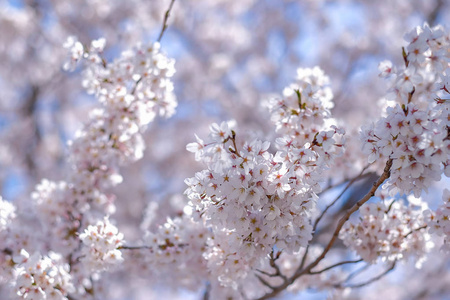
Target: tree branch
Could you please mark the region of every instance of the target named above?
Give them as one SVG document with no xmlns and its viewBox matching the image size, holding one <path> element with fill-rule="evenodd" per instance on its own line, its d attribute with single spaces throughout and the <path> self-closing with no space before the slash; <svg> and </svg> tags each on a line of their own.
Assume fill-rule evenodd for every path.
<svg viewBox="0 0 450 300">
<path fill-rule="evenodd" d="M 210 294 L 211 286 L 209 282 L 207 282 L 204 293 L 203 294 L 202 300 L 209 300 L 210 298 Z"/>
<path fill-rule="evenodd" d="M 390 171 L 392 164 L 392 159 L 389 159 L 386 163 L 384 171 L 377 181 L 373 185 L 369 192 L 351 208 L 347 210 L 346 214 L 341 218 L 334 232 L 332 237 L 327 245 L 319 257 L 303 269 L 299 267 L 295 274 L 282 284 L 276 287 L 274 287 L 272 292 L 266 294 L 258 299 L 259 300 L 269 299 L 277 295 L 291 284 L 297 279 L 303 275 L 310 273 L 312 269 L 320 263 L 331 249 L 338 236 L 340 231 L 345 223 L 347 222 L 351 215 L 355 212 L 365 203 L 374 196 L 375 192 L 378 188 L 386 179 L 390 177 Z"/>
<path fill-rule="evenodd" d="M 256 271 L 269 277 L 276 277 L 278 276 L 275 272 L 274 274 L 264 271 L 265 270 L 256 269 Z"/>
<path fill-rule="evenodd" d="M 170 15 L 171 10 L 175 1 L 176 0 L 171 0 L 169 7 L 165 13 L 162 27 L 161 31 L 157 40 L 159 42 L 160 42 L 164 34 L 164 33 L 168 26 L 167 22 Z"/>
<path fill-rule="evenodd" d="M 351 185 L 359 179 L 361 179 L 363 174 L 367 169 L 370 165 L 367 165 L 367 166 L 363 168 L 359 175 L 350 180 L 349 182 L 341 193 L 327 206 L 321 214 L 316 220 L 313 227 L 313 232 L 315 232 L 317 228 L 318 224 L 323 217 L 325 215 L 329 208 L 333 206 L 344 194 L 351 186 Z"/>
<path fill-rule="evenodd" d="M 319 271 L 311 271 L 307 274 L 311 274 L 313 275 L 322 273 L 336 267 L 341 265 L 354 263 L 358 263 L 363 261 L 363 259 L 361 259 L 357 260 L 343 261 L 330 266 Z"/>
<path fill-rule="evenodd" d="M 153 248 L 149 246 L 127 246 L 123 245 L 125 246 L 121 246 L 116 249 L 123 250 L 121 249 L 126 250 L 139 250 L 146 249 L 153 250 Z"/>
<path fill-rule="evenodd" d="M 278 265 L 277 266 L 276 261 L 279 257 L 279 255 L 275 256 L 273 250 L 272 251 L 270 254 L 270 260 L 269 262 L 270 266 L 276 271 L 273 274 L 262 270 L 256 269 L 258 272 L 272 278 L 275 277 L 279 277 L 285 282 L 287 281 L 287 277 L 283 274 L 282 274 L 280 269 Z M 274 288 L 272 287 L 271 287 L 272 289 Z"/>
<path fill-rule="evenodd" d="M 412 230 L 405 235 L 404 238 L 406 238 L 414 232 L 417 231 L 421 231 L 419 230 L 427 228 L 427 225 L 424 225 L 422 226 Z"/>
<path fill-rule="evenodd" d="M 274 287 L 263 278 L 260 275 L 256 274 L 255 275 L 262 284 L 270 289 L 274 291 L 277 288 L 275 287 Z"/>
<path fill-rule="evenodd" d="M 272 249 L 272 252 L 270 254 L 270 266 L 275 269 L 275 275 L 281 277 L 285 282 L 287 279 L 287 277 L 281 273 L 281 272 L 278 265 L 277 266 L 276 261 L 279 257 L 279 255 L 278 254 L 275 258 L 274 255 L 274 253 Z M 280 253 L 281 252 L 277 253 L 280 254 Z"/>
<path fill-rule="evenodd" d="M 354 271 L 347 276 L 347 277 L 344 281 L 344 282 L 348 282 L 349 281 L 356 276 L 361 273 L 368 269 L 371 265 L 370 264 L 366 264 L 366 265 Z"/>
<path fill-rule="evenodd" d="M 427 22 L 430 26 L 434 26 L 436 22 L 436 20 L 443 5 L 444 5 L 444 1 L 442 0 L 437 0 L 437 3 L 435 7 L 430 13 L 427 17 Z"/>
<path fill-rule="evenodd" d="M 313 268 L 318 265 L 318 264 L 326 255 L 330 250 L 338 236 L 340 231 L 345 223 L 347 222 L 351 215 L 355 212 L 365 203 L 371 198 L 375 195 L 375 193 L 378 188 L 386 179 L 390 177 L 390 171 L 392 164 L 392 159 L 389 159 L 387 162 L 383 173 L 377 181 L 373 185 L 370 191 L 365 196 L 346 212 L 346 213 L 340 220 L 337 226 L 331 239 L 326 247 L 318 258 L 302 271 L 297 272 L 300 275 L 309 272 Z"/>
<path fill-rule="evenodd" d="M 358 288 L 363 287 L 372 283 L 380 279 L 386 275 L 395 268 L 396 262 L 397 261 L 394 261 L 390 268 L 385 271 L 379 275 L 364 282 L 359 284 L 342 286 L 338 286 L 336 287 L 343 288 Z"/>
<path fill-rule="evenodd" d="M 322 190 L 319 194 L 320 195 L 326 192 L 339 186 L 344 184 L 350 180 L 350 181 L 355 179 L 357 180 L 362 179 L 373 174 L 374 173 L 370 172 L 362 175 L 360 174 L 352 178 L 346 178 L 343 180 L 335 184 L 329 184 L 325 187 Z M 366 169 L 371 165 L 367 166 L 363 169 Z"/>
<path fill-rule="evenodd" d="M 337 196 L 333 202 L 329 204 L 321 214 L 316 220 L 313 226 L 313 239 L 316 235 L 316 231 L 318 224 L 330 207 L 332 207 L 344 194 L 350 187 L 352 184 L 358 180 L 363 178 L 368 175 L 372 175 L 369 173 L 364 174 L 364 172 L 368 169 L 371 164 L 369 164 L 361 170 L 361 172 L 350 180 L 342 192 Z M 303 268 L 307 258 L 309 251 L 309 245 L 305 248 L 305 252 L 302 258 L 301 264 L 299 268 L 301 269 Z M 330 186 L 322 192 L 324 192 L 329 189 L 336 187 L 339 185 L 343 184 L 344 182 L 341 183 L 337 185 L 331 186 Z"/>
</svg>

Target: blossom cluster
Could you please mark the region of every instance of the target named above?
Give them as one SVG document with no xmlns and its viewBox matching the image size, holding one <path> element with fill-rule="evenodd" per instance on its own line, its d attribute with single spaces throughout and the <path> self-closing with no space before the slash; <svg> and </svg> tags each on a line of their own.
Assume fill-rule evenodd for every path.
<svg viewBox="0 0 450 300">
<path fill-rule="evenodd" d="M 172 115 L 176 105 L 171 77 L 174 73 L 174 62 L 159 51 L 160 47 L 158 43 L 145 47 L 140 45 L 132 51 L 122 53 L 121 57 L 111 63 L 106 63 L 101 56 L 104 45 L 104 40 L 92 42 L 89 52 L 85 53 L 88 65 L 85 72 L 84 84 L 90 93 L 95 93 L 102 106 L 92 111 L 89 122 L 77 134 L 71 145 L 71 159 L 74 169 L 70 184 L 70 188 L 79 211 L 84 212 L 92 205 L 108 213 L 114 212 L 114 208 L 110 206 L 112 201 L 111 197 L 103 194 L 101 190 L 109 186 L 118 184 L 123 180 L 117 170 L 120 165 L 134 161 L 141 158 L 144 148 L 144 144 L 141 134 L 148 124 L 158 115 L 168 117 Z"/>
<path fill-rule="evenodd" d="M 206 241 L 210 235 L 209 230 L 205 227 L 203 223 L 192 220 L 190 213 L 172 218 L 169 218 L 155 230 L 146 230 L 143 240 L 145 246 L 139 251 L 140 257 L 147 265 L 146 268 L 150 270 L 155 277 L 154 281 L 163 282 L 167 285 L 175 287 L 184 287 L 195 291 L 205 278 L 207 278 L 206 265 L 203 255 L 206 245 Z M 172 273 L 173 266 L 177 266 L 177 272 L 167 279 L 164 274 Z"/>
<path fill-rule="evenodd" d="M 94 177 L 107 177 L 114 183 L 120 181 L 114 169 L 116 165 L 142 158 L 144 147 L 141 133 L 145 128 L 156 116 L 169 117 L 175 112 L 176 103 L 171 78 L 175 72 L 173 60 L 160 53 L 160 47 L 159 43 L 147 46 L 138 45 L 135 50 L 122 53 L 120 58 L 108 64 L 100 56 L 102 47 L 95 44 L 95 40 L 92 47 L 97 50 L 89 52 L 83 83 L 89 93 L 95 94 L 102 105 L 99 109 L 92 111 L 90 120 L 85 129 L 78 132 L 72 144 L 72 162 L 79 172 L 85 172 L 87 177 L 90 173 L 101 173 Z"/>
<path fill-rule="evenodd" d="M 220 274 L 219 279 L 223 285 L 235 287 L 238 280 L 246 277 L 250 269 L 257 266 L 275 245 L 279 248 L 291 253 L 308 244 L 312 233 L 311 217 L 315 214 L 316 193 L 320 191 L 321 174 L 341 152 L 342 132 L 335 125 L 325 131 L 325 120 L 329 119 L 331 105 L 331 94 L 328 84 L 328 80 L 320 69 L 311 69 L 299 70 L 298 82 L 284 91 L 284 100 L 271 100 L 270 108 L 274 122 L 282 136 L 276 140 L 277 151 L 274 156 L 270 151 L 270 142 L 255 139 L 251 141 L 240 141 L 235 132 L 232 122 L 211 125 L 209 139 L 206 143 L 197 136 L 197 142 L 188 145 L 187 149 L 196 154 L 196 159 L 202 161 L 207 165 L 207 169 L 197 173 L 195 177 L 185 180 L 188 187 L 186 193 L 193 206 L 212 229 L 215 237 L 208 242 L 208 251 L 204 254 L 213 273 Z"/>
<path fill-rule="evenodd" d="M 176 104 L 170 79 L 174 72 L 173 66 L 174 62 L 159 52 L 159 43 L 146 47 L 139 46 L 135 51 L 122 54 L 121 58 L 109 64 L 101 57 L 105 40 L 93 41 L 90 48 L 82 47 L 84 52 L 78 58 L 86 59 L 87 67 L 84 83 L 92 87 L 90 91 L 95 92 L 102 106 L 91 112 L 89 121 L 85 125 L 76 135 L 74 140 L 70 143 L 70 160 L 72 168 L 67 181 L 57 183 L 44 180 L 38 185 L 32 196 L 44 228 L 52 233 L 56 238 L 50 244 L 63 244 L 59 247 L 54 247 L 54 250 L 70 252 L 76 248 L 78 238 L 75 233 L 85 226 L 106 214 L 114 213 L 114 197 L 103 192 L 106 187 L 114 186 L 122 181 L 118 168 L 121 164 L 141 159 L 144 145 L 141 134 L 145 127 L 156 115 L 167 116 L 173 113 L 173 108 Z M 72 56 L 82 50 L 77 39 L 71 36 L 71 61 L 79 61 Z M 88 224 L 83 224 L 83 219 Z"/>
<path fill-rule="evenodd" d="M 4 200 L 0 197 L 0 239 L 2 239 L 3 241 L 2 235 L 7 229 L 8 228 L 11 221 L 15 216 L 15 206 L 10 203 Z"/>
<path fill-rule="evenodd" d="M 418 259 L 418 267 L 421 261 L 429 251 L 433 245 L 425 225 L 426 224 L 423 215 L 423 208 L 427 206 L 419 200 L 414 201 L 414 205 L 408 205 L 398 200 L 394 200 L 388 205 L 384 201 L 373 203 L 366 203 L 361 207 L 359 219 L 354 222 L 346 222 L 339 236 L 344 242 L 346 246 L 356 251 L 361 258 L 370 263 L 374 263 L 379 259 L 386 261 L 394 261 L 402 259 L 406 259 L 413 256 Z"/>
<path fill-rule="evenodd" d="M 11 258 L 27 252 L 34 253 L 35 261 L 46 260 L 48 249 L 54 251 L 73 268 L 70 272 L 76 274 L 73 283 L 80 294 L 85 295 L 92 284 L 88 282 L 91 274 L 109 270 L 123 261 L 121 249 L 123 242 L 123 234 L 104 216 L 115 213 L 114 195 L 106 193 L 106 189 L 116 185 L 122 181 L 119 171 L 120 166 L 141 158 L 144 147 L 142 134 L 148 124 L 157 116 L 168 117 L 173 114 L 176 104 L 171 77 L 174 73 L 174 61 L 159 52 L 159 43 L 145 47 L 140 45 L 133 50 L 123 53 L 119 59 L 109 63 L 102 57 L 105 41 L 102 39 L 92 42 L 89 48 L 81 44 L 75 37 L 70 37 L 65 46 L 70 50 L 69 61 L 63 66 L 67 69 L 74 69 L 77 63 L 84 60 L 86 64 L 83 83 L 90 93 L 94 93 L 100 105 L 91 112 L 83 128 L 77 132 L 73 141 L 69 143 L 69 158 L 70 166 L 65 181 L 56 182 L 44 179 L 37 185 L 32 195 L 32 203 L 42 235 L 41 240 L 34 239 L 16 226 L 6 229 L 15 213 L 10 204 L 2 202 L 0 218 L 0 235 L 6 234 L 5 243 L 1 253 L 1 265 L 7 269 L 11 262 Z M 54 279 L 45 279 L 43 283 L 28 280 L 36 273 L 25 273 L 21 271 L 11 273 L 9 280 L 14 291 L 24 297 L 29 299 L 31 289 L 28 285 L 36 286 L 33 293 L 40 293 L 42 300 L 58 292 L 50 291 L 45 282 L 56 282 L 54 286 L 62 292 L 64 296 L 73 291 Z M 56 272 L 44 269 L 49 275 Z M 63 269 L 69 272 L 67 263 Z"/>
<path fill-rule="evenodd" d="M 71 36 L 67 38 L 67 39 L 63 46 L 64 46 L 64 48 L 68 49 L 70 54 L 69 56 L 64 63 L 63 68 L 64 70 L 69 71 L 74 71 L 79 61 L 84 58 L 85 54 L 85 50 L 83 45 L 82 43 L 78 41 L 77 37 L 73 36 Z"/>
<path fill-rule="evenodd" d="M 174 61 L 161 53 L 159 43 L 137 46 L 110 63 L 105 58 L 106 40 L 102 38 L 85 45 L 72 35 L 63 46 L 69 51 L 63 69 L 73 72 L 83 62 L 83 87 L 99 101 L 69 145 L 67 177 L 60 181 L 41 180 L 31 195 L 32 205 L 18 209 L 0 198 L 0 281 L 9 283 L 14 298 L 37 299 L 75 299 L 102 298 L 101 286 L 118 274 L 108 276 L 105 271 L 132 273 L 136 268 L 147 272 L 144 281 L 197 290 L 207 282 L 204 298 L 225 299 L 245 299 L 274 296 L 286 289 L 292 291 L 342 288 L 355 273 L 348 273 L 347 265 L 361 261 L 342 261 L 350 248 L 370 264 L 379 260 L 392 262 L 415 256 L 420 263 L 432 245 L 430 233 L 434 232 L 444 237 L 447 249 L 449 244 L 449 191 L 444 192 L 444 203 L 435 211 L 427 211 L 427 206 L 418 200 L 406 202 L 375 199 L 376 203 L 354 205 L 348 212 L 360 210 L 360 219 L 353 219 L 349 212 L 339 223 L 330 241 L 328 227 L 346 207 L 335 213 L 328 210 L 364 172 L 352 179 L 341 195 L 316 218 L 319 198 L 324 178 L 330 181 L 345 179 L 365 162 L 349 143 L 338 119 L 332 118 L 333 97 L 328 78 L 320 68 L 298 69 L 296 81 L 266 103 L 278 138 L 263 139 L 241 129 L 233 121 L 210 125 L 209 137 L 186 146 L 205 167 L 186 181 L 187 188 L 178 205 L 188 199 L 189 204 L 167 212 L 152 199 L 142 229 L 135 246 L 125 244 L 121 229 L 130 230 L 119 221 L 137 224 L 137 220 L 118 219 L 130 212 L 123 212 L 114 220 L 116 197 L 123 195 L 132 200 L 136 189 L 147 199 L 147 178 L 122 190 L 115 188 L 122 180 L 121 167 L 142 159 L 145 147 L 143 133 L 156 116 L 167 117 L 173 116 L 177 104 L 173 90 Z M 380 71 L 392 83 L 386 101 L 387 108 L 385 117 L 362 130 L 363 149 L 373 167 L 386 161 L 393 161 L 391 169 L 382 174 L 389 180 L 384 189 L 418 196 L 443 174 L 450 175 L 449 159 L 450 37 L 442 28 L 424 25 L 415 29 L 404 37 L 408 43 L 403 52 L 405 67 L 397 69 L 389 62 L 382 62 Z M 233 63 L 243 62 L 242 67 L 252 69 L 250 73 L 262 75 L 257 81 L 276 70 L 276 66 L 261 56 L 248 57 L 253 39 L 239 22 L 231 22 L 228 31 L 216 21 L 231 13 L 237 21 L 254 0 L 230 4 L 218 0 L 203 6 L 217 7 L 221 18 L 207 17 L 192 44 L 187 40 L 178 50 L 195 49 L 201 56 L 189 55 L 181 67 L 186 85 L 184 96 L 213 99 L 219 102 L 231 99 L 229 90 L 207 84 L 208 76 L 219 82 L 225 79 L 239 96 L 235 99 L 249 98 L 248 105 L 258 98 L 241 70 L 227 71 L 234 68 Z M 132 29 L 133 15 L 161 5 L 151 1 L 136 9 L 131 3 L 96 4 L 92 14 L 98 18 L 101 10 L 108 21 L 121 20 L 120 25 Z M 264 41 L 272 22 L 263 22 L 264 26 L 255 31 L 255 40 Z M 33 92 L 47 95 L 49 91 L 40 80 L 32 80 Z M 59 19 L 70 11 L 63 1 L 52 1 L 63 13 L 53 15 Z M 151 173 L 165 171 L 168 165 L 153 161 Z M 289 44 L 297 34 L 293 31 L 286 35 L 284 27 L 279 35 Z M 233 117 L 244 119 L 248 110 L 232 109 Z M 177 148 L 176 141 L 162 139 L 160 146 Z M 179 29 L 193 27 L 182 18 L 177 18 Z M 172 193 L 158 178 L 155 183 L 165 193 Z M 93 20 L 84 25 L 92 32 L 98 33 Z M 333 244 L 338 233 L 347 248 Z M 75 15 L 61 27 L 77 25 Z M 322 217 L 330 219 L 328 225 L 316 227 Z M 341 66 L 337 61 L 323 65 L 330 69 Z M 167 25 L 170 8 L 165 15 L 161 37 Z M 33 33 L 33 42 L 48 39 Z M 239 31 L 237 45 L 228 42 Z M 185 11 L 191 12 L 188 2 L 180 3 Z M 30 52 L 41 54 L 38 43 Z M 129 173 L 134 181 L 139 166 Z M 181 167 L 179 161 L 170 161 L 171 166 Z M 360 125 L 352 121 L 349 127 L 353 130 Z M 346 168 L 350 159 L 353 166 L 350 173 Z M 30 102 L 36 102 L 38 97 L 32 94 Z M 134 212 L 143 206 L 132 204 Z M 188 161 L 184 171 L 193 169 Z M 185 132 L 174 126 L 179 136 Z M 218 49 L 225 52 L 208 55 Z M 375 91 L 367 99 L 378 97 Z M 90 14 L 81 14 L 88 21 Z M 323 45 L 330 45 L 325 37 Z M 234 108 L 234 101 L 226 104 Z M 4 291 L 0 285 L 0 299 Z M 281 22 L 289 21 L 282 15 Z M 326 202 L 327 193 L 320 201 Z M 43 8 L 35 5 L 36 12 Z"/>
<path fill-rule="evenodd" d="M 435 212 L 428 210 L 425 213 L 426 221 L 430 229 L 430 233 L 435 233 L 440 236 L 444 236 L 444 244 L 442 248 L 447 252 L 450 252 L 450 190 L 445 189 L 443 193 L 443 204 L 441 204 Z"/>
<path fill-rule="evenodd" d="M 109 218 L 104 218 L 104 220 L 96 222 L 97 224 L 88 226 L 83 233 L 80 234 L 79 237 L 83 244 L 81 252 L 80 260 L 85 264 L 87 269 L 92 272 L 101 272 L 121 263 L 123 260 L 121 251 L 119 249 L 123 242 L 123 234 L 118 231 L 117 227 L 110 223 Z"/>
<path fill-rule="evenodd" d="M 11 224 L 16 217 L 16 210 L 15 206 L 0 197 L 0 241 L 2 241 L 2 248 L 0 252 L 0 282 L 8 281 L 12 275 L 10 269 L 10 265 L 12 261 L 11 251 L 7 251 L 3 248 L 10 246 L 9 244 L 10 240 L 9 237 L 11 233 L 10 230 Z"/>
<path fill-rule="evenodd" d="M 15 294 L 12 295 L 13 299 L 34 299 L 38 300 L 42 299 L 57 300 L 68 299 L 68 294 L 74 292 L 75 288 L 72 282 L 69 265 L 65 263 L 61 255 L 51 252 L 46 256 L 42 256 L 37 252 L 30 255 L 25 250 L 21 250 L 20 255 L 14 257 L 15 264 L 14 269 L 16 279 L 14 283 L 14 288 Z"/>
<path fill-rule="evenodd" d="M 333 95 L 331 89 L 329 79 L 320 68 L 315 67 L 311 69 L 298 69 L 296 81 L 283 90 L 283 96 L 269 99 L 266 104 L 271 114 L 271 119 L 281 137 L 276 140 L 276 145 L 279 150 L 276 154 L 276 160 L 290 164 L 297 165 L 296 170 L 300 171 L 299 175 L 312 187 L 315 193 L 321 192 L 321 188 L 319 184 L 324 171 L 330 168 L 343 153 L 343 147 L 345 143 L 345 130 L 337 125 L 338 121 L 331 117 L 331 110 L 334 106 L 332 99 Z"/>
<path fill-rule="evenodd" d="M 33 202 L 33 206 L 37 213 L 39 219 L 42 219 L 41 223 L 44 232 L 51 232 L 53 238 L 47 241 L 52 250 L 64 255 L 68 254 L 78 247 L 78 240 L 76 233 L 80 225 L 82 209 L 75 209 L 67 204 L 69 203 L 68 195 L 72 195 L 67 183 L 63 181 L 56 182 L 43 179 L 35 188 L 31 195 Z"/>
<path fill-rule="evenodd" d="M 297 81 L 284 89 L 282 98 L 276 97 L 269 99 L 267 105 L 271 113 L 271 120 L 276 126 L 277 132 L 285 136 L 295 139 L 295 143 L 301 145 L 311 142 L 317 132 L 322 129 L 325 122 L 330 123 L 331 115 L 330 109 L 334 107 L 332 100 L 333 94 L 330 86 L 329 79 L 319 67 L 315 67 L 311 69 L 297 69 Z M 332 144 L 332 141 L 328 141 L 327 144 Z"/>
<path fill-rule="evenodd" d="M 403 55 L 406 67 L 398 71 L 390 62 L 384 62 L 380 65 L 381 75 L 391 79 L 392 85 L 387 96 L 388 101 L 387 115 L 374 124 L 365 127 L 362 132 L 363 150 L 369 157 L 370 163 L 382 158 L 393 158 L 389 188 L 393 194 L 398 192 L 407 193 L 413 192 L 416 197 L 420 196 L 422 190 L 427 189 L 433 181 L 439 181 L 442 173 L 449 174 L 450 141 L 448 137 L 449 119 L 449 89 L 448 74 L 450 73 L 449 62 L 450 57 L 449 53 L 450 42 L 448 34 L 440 27 L 431 28 L 427 25 L 416 28 L 404 37 L 409 43 Z"/>
</svg>

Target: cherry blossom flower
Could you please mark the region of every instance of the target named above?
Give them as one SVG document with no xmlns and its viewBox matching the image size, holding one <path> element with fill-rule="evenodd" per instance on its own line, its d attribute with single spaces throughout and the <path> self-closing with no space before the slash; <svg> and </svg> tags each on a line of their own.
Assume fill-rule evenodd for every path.
<svg viewBox="0 0 450 300">
<path fill-rule="evenodd" d="M 83 244 L 81 260 L 89 270 L 96 272 L 102 272 L 121 263 L 123 259 L 121 251 L 119 250 L 123 243 L 123 234 L 118 231 L 117 227 L 111 224 L 108 218 L 104 218 L 104 221 L 98 221 L 96 225 L 91 225 L 87 227 L 83 233 L 79 235 L 79 237 Z"/>
</svg>

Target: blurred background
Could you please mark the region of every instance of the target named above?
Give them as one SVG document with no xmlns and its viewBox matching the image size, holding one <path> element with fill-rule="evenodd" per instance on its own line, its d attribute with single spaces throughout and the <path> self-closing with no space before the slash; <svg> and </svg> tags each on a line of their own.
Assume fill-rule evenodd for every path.
<svg viewBox="0 0 450 300">
<path fill-rule="evenodd" d="M 255 0 L 176 0 L 168 22 L 169 26 L 161 42 L 163 51 L 176 60 L 175 91 L 178 101 L 177 113 L 173 118 L 152 123 L 145 133 L 147 149 L 143 159 L 123 169 L 124 182 L 115 189 L 117 212 L 115 216 L 121 223 L 121 229 L 129 239 L 137 239 L 140 233 L 134 229 L 164 221 L 164 214 L 155 214 L 149 222 L 149 213 L 155 210 L 151 203 L 158 203 L 157 211 L 166 211 L 174 215 L 180 212 L 186 201 L 181 195 L 185 188 L 183 180 L 202 168 L 184 148 L 187 143 L 194 141 L 194 133 L 205 137 L 210 123 L 233 119 L 244 130 L 269 139 L 274 135 L 263 100 L 280 91 L 295 79 L 297 68 L 320 66 L 331 79 L 335 104 L 332 113 L 344 123 L 348 134 L 357 137 L 361 124 L 377 119 L 382 108 L 377 103 L 386 93 L 386 84 L 378 76 L 378 63 L 386 59 L 402 64 L 403 35 L 422 23 L 447 25 L 450 18 L 450 2 L 443 0 L 342 0 L 338 1 L 312 0 L 295 1 Z M 63 180 L 67 169 L 67 143 L 86 120 L 87 112 L 96 105 L 96 99 L 82 88 L 82 67 L 71 73 L 61 70 L 68 51 L 62 47 L 68 37 L 74 35 L 87 46 L 92 39 L 106 38 L 105 58 L 110 61 L 139 43 L 153 43 L 159 35 L 169 0 L 148 1 L 142 0 L 0 0 L 0 194 L 7 200 L 26 204 L 35 185 L 42 179 Z M 358 197 L 365 189 L 349 191 L 348 198 Z M 161 299 L 170 299 L 176 296 L 164 294 Z M 322 294 L 310 297 L 323 298 Z"/>
</svg>

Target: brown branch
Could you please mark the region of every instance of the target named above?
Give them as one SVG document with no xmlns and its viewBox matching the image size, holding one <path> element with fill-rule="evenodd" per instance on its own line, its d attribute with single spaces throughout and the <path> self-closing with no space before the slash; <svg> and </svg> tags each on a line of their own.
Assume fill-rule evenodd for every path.
<svg viewBox="0 0 450 300">
<path fill-rule="evenodd" d="M 157 40 L 159 42 L 160 42 L 168 26 L 167 22 L 170 15 L 171 10 L 175 1 L 176 0 L 171 0 L 169 7 L 165 13 L 162 27 L 161 31 Z"/>
<path fill-rule="evenodd" d="M 373 185 L 369 192 L 351 208 L 347 210 L 346 214 L 341 218 L 335 230 L 333 235 L 328 244 L 322 252 L 320 256 L 306 267 L 305 269 L 299 268 L 295 274 L 282 284 L 276 287 L 274 287 L 272 292 L 266 294 L 258 299 L 259 300 L 269 299 L 277 295 L 291 284 L 297 279 L 303 275 L 310 273 L 312 269 L 320 263 L 331 249 L 338 236 L 340 231 L 344 225 L 348 220 L 352 214 L 358 210 L 361 206 L 374 196 L 375 192 L 378 188 L 384 181 L 390 177 L 390 171 L 392 164 L 392 159 L 389 159 L 386 163 L 384 171 L 377 181 Z"/>
<path fill-rule="evenodd" d="M 255 270 L 258 271 L 258 272 L 272 278 L 275 277 L 280 277 L 283 281 L 283 282 L 287 281 L 287 277 L 283 274 L 282 274 L 280 269 L 278 265 L 276 263 L 276 259 L 277 261 L 279 257 L 279 253 L 275 258 L 274 253 L 272 249 L 272 252 L 269 254 L 270 258 L 269 263 L 271 267 L 275 270 L 275 273 L 270 273 L 266 271 L 258 269 Z"/>
<path fill-rule="evenodd" d="M 314 239 L 315 235 L 318 224 L 330 207 L 332 206 L 339 200 L 352 184 L 358 180 L 363 178 L 368 175 L 371 175 L 371 173 L 362 174 L 369 168 L 370 164 L 369 164 L 361 170 L 361 172 L 350 180 L 347 185 L 341 193 L 337 196 L 333 202 L 329 204 L 321 214 L 316 220 L 313 226 L 313 237 Z M 307 258 L 309 251 L 309 243 L 306 248 L 299 268 L 301 269 L 303 268 Z M 333 186 L 329 186 L 328 189 L 336 187 L 337 186 L 342 184 L 345 182 L 342 182 L 337 185 Z M 326 191 L 327 189 L 326 189 L 322 191 L 322 193 Z"/>
<path fill-rule="evenodd" d="M 274 291 L 277 288 L 275 287 L 274 287 L 263 278 L 260 275 L 256 274 L 255 275 L 262 284 L 270 289 Z"/>
<path fill-rule="evenodd" d="M 237 149 L 236 140 L 236 134 L 233 129 L 232 132 L 232 136 L 227 138 L 223 143 L 225 144 L 228 140 L 231 140 L 233 145 L 231 145 L 235 148 L 233 150 L 232 147 L 229 147 L 228 151 L 229 151 L 237 156 L 241 158 L 243 158 L 239 153 Z"/>
<path fill-rule="evenodd" d="M 281 273 L 281 271 L 279 267 L 276 263 L 276 261 L 279 257 L 279 255 L 278 254 L 275 258 L 274 255 L 273 249 L 272 252 L 270 254 L 270 265 L 274 270 L 275 268 L 275 275 L 278 276 L 284 280 L 282 281 L 286 281 L 287 279 L 287 277 Z M 280 254 L 280 253 L 281 252 L 277 253 Z"/>
<path fill-rule="evenodd" d="M 348 220 L 352 214 L 358 210 L 361 206 L 374 196 L 377 189 L 386 179 L 390 177 L 390 171 L 392 164 L 392 159 L 389 159 L 387 162 L 383 173 L 377 181 L 373 185 L 370 191 L 365 196 L 346 212 L 346 213 L 340 220 L 337 226 L 331 239 L 326 247 L 318 258 L 302 271 L 297 272 L 300 275 L 309 272 L 313 268 L 323 259 L 330 250 L 338 236 L 343 226 Z"/>
<path fill-rule="evenodd" d="M 351 186 L 351 185 L 359 179 L 361 179 L 363 174 L 367 169 L 370 165 L 365 166 L 359 174 L 359 175 L 350 180 L 342 192 L 327 206 L 321 214 L 316 220 L 313 227 L 313 233 L 316 231 L 317 227 L 318 224 L 323 217 L 325 215 L 329 208 L 331 208 L 344 194 Z"/>
<path fill-rule="evenodd" d="M 309 242 L 305 249 L 305 252 L 302 258 L 301 263 L 299 267 L 299 269 L 303 269 L 304 265 L 305 265 L 309 250 L 310 244 Z"/>
<path fill-rule="evenodd" d="M 275 272 L 274 274 L 264 271 L 265 270 L 256 269 L 256 271 L 269 277 L 278 277 L 278 276 Z"/>
</svg>

